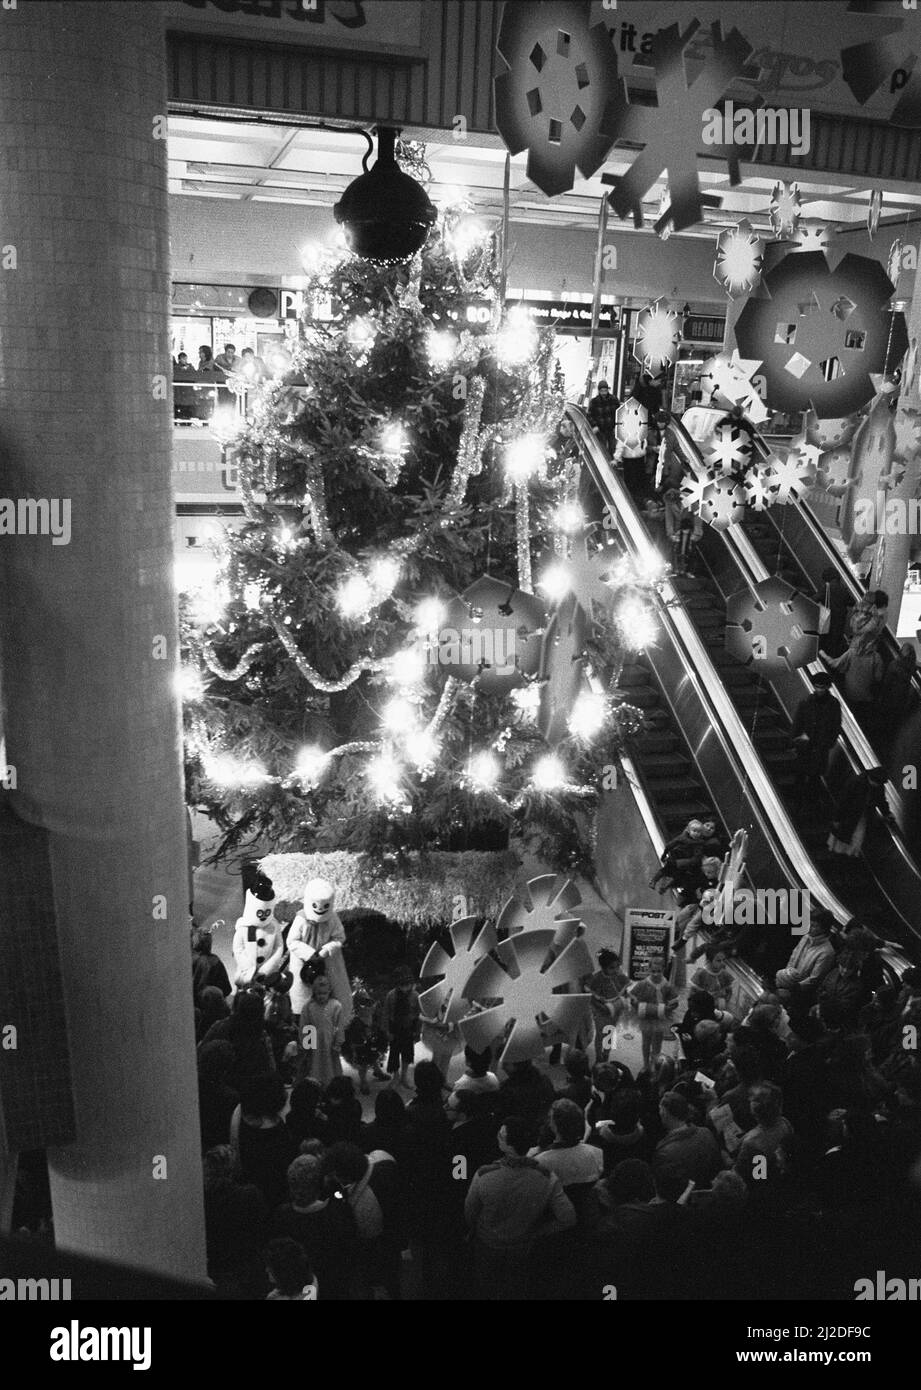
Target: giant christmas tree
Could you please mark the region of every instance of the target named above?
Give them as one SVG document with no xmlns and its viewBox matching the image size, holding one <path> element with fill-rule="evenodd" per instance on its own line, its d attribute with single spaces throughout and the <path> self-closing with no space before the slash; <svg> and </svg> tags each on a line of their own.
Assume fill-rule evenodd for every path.
<svg viewBox="0 0 921 1390">
<path fill-rule="evenodd" d="M 496 240 L 460 203 L 444 210 L 422 254 L 407 264 L 380 267 L 352 256 L 322 254 L 309 281 L 298 347 L 289 368 L 262 387 L 245 427 L 232 444 L 241 472 L 247 519 L 220 544 L 212 583 L 183 602 L 185 718 L 190 801 L 207 812 L 223 833 L 217 852 L 352 849 L 387 864 L 407 850 L 487 848 L 522 834 L 554 867 L 589 867 L 593 801 L 622 739 L 638 716 L 606 693 L 624 643 L 613 605 L 630 575 L 602 585 L 596 543 L 584 540 L 575 456 L 557 445 L 563 403 L 551 336 L 499 302 Z M 333 305 L 334 317 L 322 323 L 310 311 L 320 302 Z M 636 628 L 636 595 L 624 621 Z M 566 594 L 554 614 L 547 605 Z"/>
</svg>

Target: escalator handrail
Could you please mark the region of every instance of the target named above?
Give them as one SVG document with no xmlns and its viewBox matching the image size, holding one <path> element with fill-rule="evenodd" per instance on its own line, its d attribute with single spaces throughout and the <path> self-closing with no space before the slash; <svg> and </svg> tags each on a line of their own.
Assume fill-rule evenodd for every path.
<svg viewBox="0 0 921 1390">
<path fill-rule="evenodd" d="M 709 709 L 714 730 L 721 733 L 742 782 L 778 863 L 784 867 L 791 883 L 804 885 L 813 901 L 829 909 L 842 924 L 852 915 L 825 881 L 798 834 L 774 788 L 770 778 L 698 634 L 670 583 L 663 584 L 665 602 L 663 615 L 676 634 L 688 671 L 694 678 L 705 706 Z M 613 508 L 622 527 L 621 532 L 632 550 L 648 560 L 659 556 L 620 480 L 614 473 L 582 409 L 571 404 L 566 408 L 581 444 L 583 454 L 604 501 Z"/>
</svg>

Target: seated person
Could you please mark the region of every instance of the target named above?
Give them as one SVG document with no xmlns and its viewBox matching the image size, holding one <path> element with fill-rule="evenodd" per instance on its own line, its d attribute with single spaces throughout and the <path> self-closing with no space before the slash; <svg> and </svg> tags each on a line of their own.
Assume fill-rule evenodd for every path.
<svg viewBox="0 0 921 1390">
<path fill-rule="evenodd" d="M 830 935 L 833 918 L 831 913 L 824 909 L 815 909 L 812 914 L 808 933 L 801 938 L 794 949 L 785 967 L 777 973 L 775 982 L 778 995 L 788 1008 L 793 1004 L 804 1010 L 811 1005 L 822 979 L 833 967 L 835 960 L 835 951 Z"/>
</svg>

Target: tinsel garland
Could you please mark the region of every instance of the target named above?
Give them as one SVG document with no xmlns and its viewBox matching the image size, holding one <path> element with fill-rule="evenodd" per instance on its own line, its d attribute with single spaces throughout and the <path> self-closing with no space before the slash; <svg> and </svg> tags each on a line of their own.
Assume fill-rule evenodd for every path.
<svg viewBox="0 0 921 1390">
<path fill-rule="evenodd" d="M 211 644 L 206 644 L 202 650 L 202 657 L 209 670 L 218 678 L 227 682 L 233 682 L 240 679 L 248 673 L 257 657 L 263 649 L 263 643 L 250 645 L 233 668 L 228 669 L 223 666 L 217 657 Z"/>
<path fill-rule="evenodd" d="M 447 507 L 451 509 L 462 505 L 469 479 L 481 472 L 483 455 L 486 445 L 496 432 L 493 428 L 480 431 L 486 385 L 486 379 L 481 375 L 475 375 L 470 383 L 464 414 L 464 424 L 458 450 L 458 456 L 451 487 L 447 497 Z"/>
<path fill-rule="evenodd" d="M 295 663 L 302 676 L 320 692 L 329 694 L 342 692 L 354 684 L 363 672 L 378 672 L 385 669 L 386 663 L 369 657 L 364 657 L 355 662 L 338 680 L 327 680 L 307 661 L 283 624 L 274 615 L 271 619 L 273 628 L 289 656 Z"/>
<path fill-rule="evenodd" d="M 533 586 L 530 537 L 530 496 L 527 483 L 515 484 L 516 530 L 518 574 L 518 586 L 522 592 L 534 593 Z"/>
<path fill-rule="evenodd" d="M 435 712 L 428 726 L 427 731 L 431 736 L 437 733 L 447 717 L 452 707 L 459 683 L 456 677 L 448 677 L 444 687 Z"/>
<path fill-rule="evenodd" d="M 314 456 L 306 461 L 306 504 L 310 514 L 310 522 L 317 540 L 331 546 L 336 546 L 336 540 L 329 523 L 324 475 L 321 466 Z"/>
</svg>

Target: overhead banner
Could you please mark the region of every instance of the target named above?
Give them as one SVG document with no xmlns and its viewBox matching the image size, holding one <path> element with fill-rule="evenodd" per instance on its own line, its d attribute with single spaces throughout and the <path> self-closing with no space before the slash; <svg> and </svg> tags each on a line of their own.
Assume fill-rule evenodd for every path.
<svg viewBox="0 0 921 1390">
<path fill-rule="evenodd" d="M 633 908 L 626 911 L 625 916 L 624 943 L 622 955 L 624 971 L 632 981 L 646 978 L 653 961 L 660 965 L 664 973 L 668 973 L 675 928 L 675 911 Z"/>
<path fill-rule="evenodd" d="M 173 429 L 172 460 L 173 495 L 175 503 L 242 503 L 242 498 L 239 479 L 239 468 L 232 456 L 206 427 L 178 426 Z"/>
<path fill-rule="evenodd" d="M 423 0 L 284 0 L 188 0 L 170 0 L 164 8 L 167 29 L 197 32 L 216 38 L 249 38 L 271 43 L 298 44 L 346 49 L 355 54 L 377 53 L 389 56 L 420 56 L 423 42 Z"/>
</svg>

